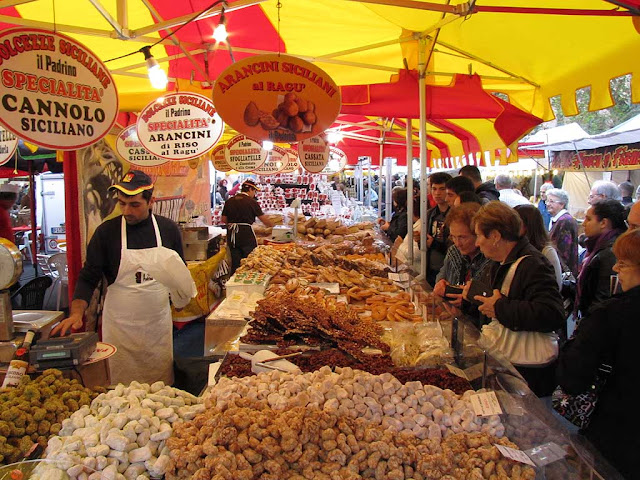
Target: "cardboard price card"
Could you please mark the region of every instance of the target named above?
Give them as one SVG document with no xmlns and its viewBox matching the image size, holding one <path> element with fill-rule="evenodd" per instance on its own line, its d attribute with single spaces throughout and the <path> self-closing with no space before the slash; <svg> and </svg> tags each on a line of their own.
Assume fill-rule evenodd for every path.
<svg viewBox="0 0 640 480">
<path fill-rule="evenodd" d="M 237 135 L 229 141 L 225 150 L 225 157 L 229 165 L 236 171 L 246 173 L 253 172 L 262 166 L 266 161 L 268 152 L 262 148 L 261 143 L 255 139 L 242 135 Z"/>
<path fill-rule="evenodd" d="M 5 129 L 0 126 L 0 166 L 6 163 L 11 159 L 15 152 L 17 148 L 18 144 L 18 138 L 11 132 Z"/>
<path fill-rule="evenodd" d="M 227 161 L 225 152 L 226 148 L 226 144 L 224 145 L 217 145 L 212 152 L 211 159 L 215 170 L 222 172 L 227 172 L 232 170 L 232 168 Z"/>
<path fill-rule="evenodd" d="M 287 143 L 297 142 L 317 135 L 330 126 L 337 117 L 341 106 L 340 92 L 336 84 L 327 73 L 313 64 L 299 58 L 286 55 L 269 54 L 248 57 L 233 64 L 221 73 L 216 81 L 213 91 L 213 101 L 223 119 L 237 131 L 260 140 L 270 140 L 274 142 Z"/>
<path fill-rule="evenodd" d="M 469 397 L 473 408 L 477 416 L 489 416 L 502 414 L 503 412 L 495 392 L 491 391 L 472 395 Z"/>
<path fill-rule="evenodd" d="M 160 165 L 168 162 L 168 160 L 157 156 L 146 150 L 139 140 L 137 134 L 136 125 L 131 125 L 121 131 L 116 140 L 116 150 L 121 157 L 128 162 L 134 165 L 144 167 L 151 167 Z"/>
<path fill-rule="evenodd" d="M 508 458 L 517 462 L 527 464 L 533 467 L 536 467 L 536 465 L 526 453 L 521 450 L 515 449 L 502 445 L 498 444 L 494 444 L 504 457 Z"/>
<path fill-rule="evenodd" d="M 118 94 L 113 80 L 108 69 L 90 49 L 68 36 L 47 30 L 18 28 L 0 32 L 0 68 L 1 72 L 0 123 L 23 140 L 54 150 L 75 150 L 91 145 L 107 135 L 115 122 L 118 111 Z"/>
<path fill-rule="evenodd" d="M 217 113 L 210 99 L 201 95 L 192 93 L 172 93 L 159 98 L 147 105 L 140 114 L 137 121 L 137 127 L 138 137 L 143 146 L 150 152 L 160 157 L 172 160 L 181 161 L 201 156 L 213 148 L 221 138 L 224 128 L 224 123 Z"/>
</svg>

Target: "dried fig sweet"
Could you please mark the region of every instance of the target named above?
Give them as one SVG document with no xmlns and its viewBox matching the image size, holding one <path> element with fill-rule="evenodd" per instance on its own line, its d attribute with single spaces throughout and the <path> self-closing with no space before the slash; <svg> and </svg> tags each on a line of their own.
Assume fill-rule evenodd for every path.
<svg viewBox="0 0 640 480">
<path fill-rule="evenodd" d="M 244 113 L 244 122 L 249 126 L 256 126 L 260 120 L 260 111 L 257 106 L 255 102 L 251 101 L 246 107 Z"/>
</svg>

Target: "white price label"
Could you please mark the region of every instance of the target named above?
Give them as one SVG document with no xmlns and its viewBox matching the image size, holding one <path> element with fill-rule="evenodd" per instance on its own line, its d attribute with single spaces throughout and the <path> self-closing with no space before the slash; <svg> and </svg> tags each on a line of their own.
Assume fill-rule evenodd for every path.
<svg viewBox="0 0 640 480">
<path fill-rule="evenodd" d="M 470 400 L 477 416 L 489 416 L 502 414 L 503 412 L 495 392 L 491 391 L 470 396 Z"/>
<path fill-rule="evenodd" d="M 525 451 L 530 458 L 534 461 L 537 466 L 541 467 L 559 460 L 567 456 L 567 452 L 560 446 L 552 441 Z"/>
<path fill-rule="evenodd" d="M 332 294 L 336 294 L 336 295 L 340 293 L 340 287 L 339 283 L 338 283 L 319 282 L 321 283 L 312 283 L 308 285 L 313 286 L 328 291 L 328 293 Z"/>
<path fill-rule="evenodd" d="M 521 450 L 515 449 L 498 444 L 494 444 L 502 454 L 505 457 L 518 462 L 530 465 L 536 468 L 536 465 L 526 453 Z"/>
<path fill-rule="evenodd" d="M 347 304 L 349 303 L 348 300 L 347 296 L 343 295 L 338 295 L 337 298 L 337 302 L 342 302 Z"/>
<path fill-rule="evenodd" d="M 410 276 L 408 272 L 404 272 L 400 273 L 390 273 L 388 274 L 388 278 L 393 281 L 402 283 L 409 282 L 411 277 Z"/>
<path fill-rule="evenodd" d="M 466 378 L 470 381 L 472 381 L 483 376 L 483 365 L 484 364 L 480 363 L 465 369 Z M 491 369 L 487 366 L 487 375 L 492 373 Z"/>
</svg>

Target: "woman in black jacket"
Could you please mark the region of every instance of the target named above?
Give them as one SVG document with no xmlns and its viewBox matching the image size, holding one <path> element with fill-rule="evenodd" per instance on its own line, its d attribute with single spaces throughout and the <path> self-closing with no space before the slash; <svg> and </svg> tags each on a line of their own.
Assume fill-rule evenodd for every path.
<svg viewBox="0 0 640 480">
<path fill-rule="evenodd" d="M 612 247 L 617 237 L 625 230 L 624 217 L 624 208 L 618 200 L 604 200 L 594 204 L 587 210 L 583 224 L 587 241 L 587 253 L 578 278 L 575 306 L 580 318 L 588 316 L 591 307 L 611 297 L 611 278 L 614 273 L 612 268 L 616 261 Z"/>
<path fill-rule="evenodd" d="M 385 223 L 382 218 L 378 220 L 381 225 L 381 230 L 385 232 L 391 241 L 394 242 L 399 236 L 402 240 L 406 236 L 408 227 L 407 208 L 407 192 L 406 188 L 398 188 L 393 190 L 392 197 L 394 209 L 394 212 L 390 221 Z"/>
<path fill-rule="evenodd" d="M 634 230 L 621 235 L 613 246 L 613 252 L 617 258 L 614 269 L 624 292 L 592 308 L 589 316 L 582 319 L 574 336 L 563 347 L 558 361 L 557 380 L 565 392 L 573 395 L 586 392 L 592 384 L 599 366 L 603 363 L 610 362 L 612 370 L 601 393 L 589 425 L 583 432 L 613 466 L 627 479 L 640 479 L 636 454 L 640 449 L 640 437 L 637 433 L 640 428 L 640 417 L 636 414 L 637 398 L 633 392 L 638 379 L 637 368 L 637 355 L 640 326 L 637 315 L 640 310 L 640 230 Z"/>
<path fill-rule="evenodd" d="M 555 386 L 555 361 L 557 354 L 557 337 L 552 333 L 561 328 L 564 321 L 564 310 L 553 267 L 543 254 L 530 244 L 526 236 L 521 236 L 522 221 L 514 209 L 501 202 L 490 202 L 481 207 L 473 220 L 477 244 L 484 255 L 493 261 L 486 269 L 481 281 L 491 287 L 493 295 L 468 297 L 469 285 L 465 287 L 463 298 L 480 302 L 479 312 L 486 317 L 497 321 L 483 327 L 483 336 L 489 338 L 490 334 L 503 327 L 515 332 L 538 332 L 543 334 L 544 350 L 541 345 L 536 345 L 535 351 L 518 351 L 512 352 L 500 350 L 498 343 L 493 344 L 513 364 L 528 383 L 532 391 L 539 396 L 550 396 Z M 512 269 L 512 282 L 507 280 Z M 544 352 L 544 360 L 539 354 Z"/>
</svg>

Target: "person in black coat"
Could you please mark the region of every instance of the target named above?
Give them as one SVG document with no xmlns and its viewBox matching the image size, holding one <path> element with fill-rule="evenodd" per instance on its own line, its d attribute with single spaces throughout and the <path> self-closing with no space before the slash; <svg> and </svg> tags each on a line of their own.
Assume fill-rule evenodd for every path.
<svg viewBox="0 0 640 480">
<path fill-rule="evenodd" d="M 558 287 L 553 266 L 542 253 L 530 244 L 526 236 L 521 236 L 522 221 L 514 209 L 501 202 L 490 202 L 482 206 L 474 217 L 473 221 L 477 244 L 484 256 L 492 260 L 479 280 L 492 288 L 493 295 L 485 297 L 477 295 L 472 300 L 468 296 L 470 284 L 464 287 L 463 298 L 480 302 L 478 311 L 488 319 L 495 319 L 504 327 L 515 332 L 521 331 L 550 333 L 560 329 L 565 319 L 563 303 Z M 519 365 L 514 358 L 509 358 L 537 396 L 549 396 L 555 387 L 555 358 L 548 359 L 544 365 L 534 364 L 536 359 L 527 359 L 526 363 Z M 516 269 L 507 294 L 501 293 L 508 272 L 513 264 L 522 257 Z M 550 339 L 549 349 L 557 348 Z"/>
<path fill-rule="evenodd" d="M 587 211 L 583 225 L 587 239 L 587 254 L 578 277 L 575 307 L 580 317 L 588 316 L 590 308 L 596 304 L 605 300 L 611 296 L 611 277 L 613 273 L 612 268 L 616 261 L 612 248 L 616 238 L 625 230 L 624 217 L 624 207 L 617 200 L 602 200 L 592 205 Z"/>
<path fill-rule="evenodd" d="M 393 200 L 394 212 L 390 221 L 386 223 L 383 218 L 378 219 L 381 226 L 381 230 L 386 233 L 390 240 L 393 242 L 399 237 L 403 240 L 406 235 L 408 226 L 407 209 L 407 192 L 406 188 L 398 188 L 393 190 L 392 199 Z"/>
<path fill-rule="evenodd" d="M 627 479 L 640 479 L 636 456 L 640 448 L 640 437 L 637 433 L 640 428 L 640 418 L 636 412 L 637 400 L 634 391 L 638 379 L 637 368 L 637 355 L 640 326 L 638 315 L 640 308 L 640 229 L 622 234 L 613 245 L 613 252 L 618 259 L 613 268 L 624 292 L 592 308 L 589 315 L 582 319 L 574 336 L 565 344 L 560 353 L 557 370 L 557 381 L 566 393 L 574 395 L 586 392 L 593 383 L 597 370 L 602 363 L 611 362 L 612 370 L 599 397 L 589 425 L 583 432 L 608 461 Z"/>
</svg>

